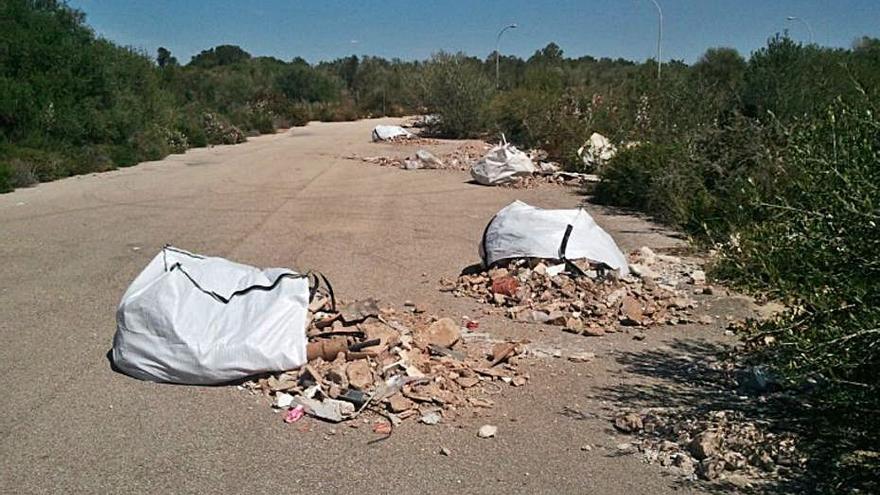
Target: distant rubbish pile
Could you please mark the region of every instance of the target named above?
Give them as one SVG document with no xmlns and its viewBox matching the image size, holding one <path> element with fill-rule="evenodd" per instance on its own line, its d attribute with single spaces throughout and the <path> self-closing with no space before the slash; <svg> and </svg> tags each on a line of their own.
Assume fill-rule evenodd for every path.
<svg viewBox="0 0 880 495">
<path fill-rule="evenodd" d="M 557 162 L 546 161 L 547 154 L 539 149 L 525 153 L 506 141 L 503 135 L 501 143 L 495 146 L 484 145 L 482 152 L 466 145 L 460 148 L 447 157 L 438 157 L 426 149 L 419 149 L 415 154 L 404 157 L 368 156 L 349 155 L 344 158 L 358 160 L 383 166 L 390 166 L 407 170 L 440 169 L 469 170 L 471 176 L 475 182 L 482 185 L 521 188 L 535 187 L 541 184 L 582 185 L 598 182 L 598 177 L 594 175 L 563 171 Z M 398 126 L 379 125 L 372 131 L 373 142 L 427 143 L 416 135 Z M 594 133 L 593 138 L 578 151 L 584 157 L 585 163 L 604 159 L 613 155 L 613 146 L 601 135 Z"/>
<path fill-rule="evenodd" d="M 406 170 L 435 169 L 464 171 L 469 169 L 471 163 L 484 152 L 483 146 L 471 143 L 466 143 L 447 153 L 439 156 L 425 149 L 418 149 L 414 154 L 400 157 L 345 155 L 346 159 L 356 160 L 383 166 L 399 168 Z"/>
</svg>

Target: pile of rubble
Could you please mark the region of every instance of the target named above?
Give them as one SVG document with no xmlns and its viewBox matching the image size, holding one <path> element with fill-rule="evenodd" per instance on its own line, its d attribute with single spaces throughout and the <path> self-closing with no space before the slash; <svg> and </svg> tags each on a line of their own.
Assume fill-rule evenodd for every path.
<svg viewBox="0 0 880 495">
<path fill-rule="evenodd" d="M 549 184 L 552 185 L 559 185 L 571 187 L 580 187 L 585 185 L 598 183 L 600 179 L 596 175 L 567 172 L 557 170 L 549 173 L 537 173 L 533 175 L 517 177 L 510 182 L 499 185 L 503 187 L 518 189 L 530 189 Z"/>
<path fill-rule="evenodd" d="M 479 409 L 493 407 L 493 401 L 486 395 L 497 394 L 504 385 L 523 386 L 529 378 L 517 372 L 517 362 L 524 349 L 524 343 L 492 340 L 488 335 L 472 331 L 479 325 L 468 320 L 463 326 L 450 319 L 428 315 L 420 306 L 407 303 L 406 311 L 398 312 L 392 308 L 381 308 L 373 299 L 337 306 L 328 295 L 316 297 L 310 307 L 308 330 L 308 364 L 300 369 L 281 373 L 246 382 L 242 388 L 272 399 L 274 407 L 283 411 L 285 422 L 292 423 L 307 415 L 333 422 L 352 420 L 364 414 L 384 417 L 372 427 L 378 433 L 388 433 L 403 420 L 413 419 L 426 424 L 435 424 L 465 415 L 479 415 Z"/>
<path fill-rule="evenodd" d="M 619 415 L 614 420 L 614 427 L 620 432 L 637 436 L 635 443 L 647 461 L 672 469 L 685 476 L 697 476 L 706 480 L 714 480 L 739 476 L 749 480 L 784 475 L 787 471 L 802 468 L 808 459 L 798 454 L 796 438 L 792 433 L 771 433 L 765 426 L 747 419 L 742 412 L 729 410 L 715 410 L 696 418 L 683 419 L 673 410 L 658 410 L 641 414 L 632 412 Z"/>
<path fill-rule="evenodd" d="M 347 159 L 357 160 L 382 166 L 389 166 L 407 170 L 426 169 L 436 169 L 465 171 L 469 169 L 471 163 L 484 153 L 488 145 L 484 145 L 468 143 L 455 149 L 449 153 L 438 156 L 424 149 L 417 150 L 414 154 L 404 157 L 370 156 L 364 157 L 355 154 L 343 156 Z M 414 139 L 407 139 L 406 143 L 413 143 Z"/>
<path fill-rule="evenodd" d="M 433 145 L 439 145 L 440 141 L 437 139 L 422 137 L 414 134 L 412 137 L 408 137 L 400 136 L 382 140 L 383 143 L 409 145 L 422 145 L 426 146 Z"/>
<path fill-rule="evenodd" d="M 658 255 L 646 247 L 630 255 L 632 275 L 620 276 L 614 271 L 607 271 L 584 260 L 564 262 L 531 258 L 504 260 L 487 270 L 463 274 L 455 281 L 441 279 L 440 290 L 459 296 L 468 296 L 495 306 L 513 320 L 542 323 L 559 326 L 569 332 L 595 336 L 616 331 L 618 324 L 630 326 L 647 326 L 659 324 L 712 323 L 711 317 L 695 317 L 692 311 L 697 305 L 688 292 L 711 293 L 711 287 L 705 285 L 705 274 L 695 262 L 689 262 L 674 256 Z"/>
<path fill-rule="evenodd" d="M 448 165 L 445 168 L 463 171 L 467 171 L 473 163 L 485 154 L 492 146 L 487 143 L 484 142 L 480 143 L 467 143 L 459 147 L 447 154 L 441 156 L 441 160 Z"/>
</svg>

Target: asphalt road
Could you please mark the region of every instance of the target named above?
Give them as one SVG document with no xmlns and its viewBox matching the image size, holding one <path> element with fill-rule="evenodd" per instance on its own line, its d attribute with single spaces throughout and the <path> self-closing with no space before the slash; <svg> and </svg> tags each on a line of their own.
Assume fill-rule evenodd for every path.
<svg viewBox="0 0 880 495">
<path fill-rule="evenodd" d="M 403 171 L 341 158 L 345 154 L 377 155 L 409 152 L 416 148 L 369 143 L 370 130 L 379 120 L 349 123 L 315 124 L 236 145 L 201 149 L 119 171 L 71 178 L 0 196 L 0 493 L 570 493 L 649 494 L 686 493 L 700 488 L 641 461 L 638 455 L 621 455 L 616 446 L 627 440 L 609 428 L 615 388 L 658 379 L 626 371 L 619 356 L 668 347 L 676 338 L 716 339 L 717 330 L 684 327 L 652 331 L 640 342 L 623 333 L 599 338 L 578 337 L 482 315 L 476 303 L 436 291 L 436 281 L 478 261 L 477 244 L 485 224 L 496 211 L 517 198 L 544 207 L 574 207 L 583 199 L 566 188 L 551 186 L 530 190 L 488 188 L 468 183 L 465 173 L 445 171 Z M 496 396 L 497 406 L 483 415 L 434 426 L 406 423 L 388 440 L 377 442 L 368 424 L 355 428 L 310 422 L 285 425 L 263 399 L 229 387 L 192 387 L 147 383 L 113 372 L 106 357 L 115 329 L 115 308 L 127 285 L 166 242 L 189 250 L 258 265 L 321 270 L 331 279 L 337 292 L 348 299 L 372 296 L 399 305 L 406 299 L 424 303 L 440 315 L 481 317 L 481 329 L 595 351 L 596 361 L 578 364 L 549 359 L 530 365 L 531 383 Z M 642 219 L 593 210 L 597 219 L 627 249 L 678 243 Z M 481 424 L 496 424 L 500 431 L 495 439 L 477 439 L 476 432 Z M 427 148 L 447 151 L 457 143 L 441 143 Z M 452 451 L 450 457 L 437 454 L 441 445 Z"/>
</svg>

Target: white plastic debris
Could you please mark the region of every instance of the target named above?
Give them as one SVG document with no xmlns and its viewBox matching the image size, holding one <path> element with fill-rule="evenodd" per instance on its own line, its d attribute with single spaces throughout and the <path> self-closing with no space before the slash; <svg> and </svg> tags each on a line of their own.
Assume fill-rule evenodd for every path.
<svg viewBox="0 0 880 495">
<path fill-rule="evenodd" d="M 544 175 L 553 175 L 561 171 L 561 168 L 559 164 L 554 162 L 539 161 L 536 166 L 537 173 Z"/>
<path fill-rule="evenodd" d="M 151 261 L 126 290 L 117 311 L 117 331 L 114 337 L 112 355 L 114 364 L 123 372 L 144 380 L 190 384 L 217 384 L 247 377 L 259 373 L 295 369 L 306 363 L 306 317 L 309 300 L 309 284 L 306 276 L 281 268 L 260 269 L 219 258 L 202 256 L 167 246 Z"/>
<path fill-rule="evenodd" d="M 615 146 L 604 136 L 598 133 L 594 132 L 586 143 L 578 149 L 577 153 L 581 158 L 584 164 L 590 167 L 600 165 L 614 157 L 617 151 Z"/>
<path fill-rule="evenodd" d="M 425 424 L 431 425 L 435 425 L 440 423 L 442 418 L 439 413 L 435 411 L 431 411 L 421 416 L 420 421 Z"/>
<path fill-rule="evenodd" d="M 294 398 L 292 395 L 286 393 L 280 392 L 275 393 L 275 407 L 280 408 L 286 408 L 290 406 L 293 402 Z"/>
<path fill-rule="evenodd" d="M 553 210 L 537 208 L 517 200 L 498 212 L 486 228 L 479 248 L 481 257 L 485 266 L 490 266 L 499 260 L 528 257 L 548 259 L 584 259 L 597 263 L 602 263 L 624 275 L 629 272 L 626 258 L 609 234 L 602 229 L 584 209 L 567 209 Z"/>
<path fill-rule="evenodd" d="M 299 405 L 303 406 L 307 414 L 333 422 L 340 422 L 355 414 L 355 407 L 352 403 L 334 399 L 327 398 L 322 401 L 299 396 L 293 399 Z"/>
<path fill-rule="evenodd" d="M 503 141 L 501 145 L 495 146 L 482 158 L 473 165 L 470 170 L 471 175 L 476 182 L 485 185 L 497 185 L 511 182 L 518 177 L 531 175 L 538 170 L 529 156 L 515 147 Z"/>
<path fill-rule="evenodd" d="M 427 150 L 420 149 L 416 153 L 414 157 L 406 159 L 400 167 L 407 170 L 426 169 L 435 169 L 444 167 L 442 161 Z"/>
<path fill-rule="evenodd" d="M 415 137 L 413 134 L 399 126 L 389 125 L 377 125 L 372 132 L 372 141 L 384 141 L 396 139 L 410 139 Z"/>
<path fill-rule="evenodd" d="M 498 430 L 497 426 L 489 425 L 482 425 L 478 431 L 478 437 L 483 438 L 490 438 L 495 436 Z"/>
<path fill-rule="evenodd" d="M 565 270 L 565 266 L 564 262 L 559 264 L 546 267 L 546 274 L 551 277 L 556 276 L 563 272 Z"/>
</svg>

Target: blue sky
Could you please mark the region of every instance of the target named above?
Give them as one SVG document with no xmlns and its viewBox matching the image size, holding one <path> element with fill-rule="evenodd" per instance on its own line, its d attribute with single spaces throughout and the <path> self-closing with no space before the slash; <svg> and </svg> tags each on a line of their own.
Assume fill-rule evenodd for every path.
<svg viewBox="0 0 880 495">
<path fill-rule="evenodd" d="M 503 35 L 501 52 L 526 57 L 553 40 L 570 56 L 592 55 L 642 60 L 655 56 L 658 14 L 650 0 L 612 0 L 548 1 L 532 0 L 410 1 L 268 0 L 69 0 L 69 4 L 87 13 L 87 22 L 101 35 L 120 44 L 133 46 L 154 53 L 159 46 L 165 46 L 184 64 L 194 53 L 219 44 L 236 44 L 255 55 L 270 55 L 286 60 L 299 55 L 312 62 L 354 54 L 378 55 L 389 58 L 422 59 L 439 50 L 460 51 L 483 57 L 493 50 L 498 29 L 515 21 L 520 27 Z M 789 28 L 792 38 L 807 41 L 810 35 L 804 24 L 786 21 L 786 16 L 797 16 L 811 24 L 817 44 L 848 47 L 858 35 L 880 36 L 880 0 L 659 0 L 664 12 L 663 60 L 678 59 L 691 63 L 710 46 L 733 46 L 745 55 L 764 45 L 768 37 Z"/>
</svg>

